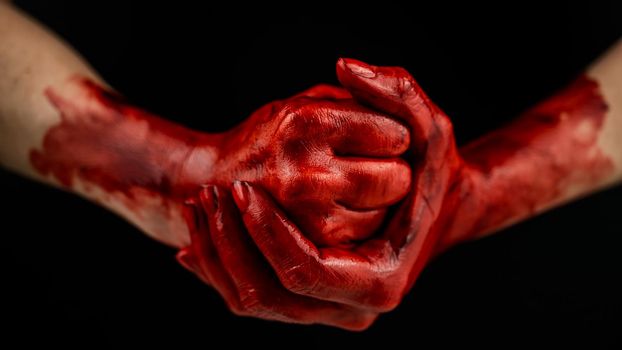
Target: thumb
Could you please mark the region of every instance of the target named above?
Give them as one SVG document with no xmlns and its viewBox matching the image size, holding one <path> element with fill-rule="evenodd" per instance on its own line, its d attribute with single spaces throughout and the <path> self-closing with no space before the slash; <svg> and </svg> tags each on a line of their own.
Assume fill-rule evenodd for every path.
<svg viewBox="0 0 622 350">
<path fill-rule="evenodd" d="M 340 82 L 353 96 L 358 102 L 400 119 L 410 126 L 412 135 L 411 140 L 427 140 L 433 127 L 433 118 L 432 103 L 413 78 L 405 69 L 398 67 L 382 67 L 374 66 L 352 59 L 342 58 L 337 61 L 337 75 Z"/>
</svg>

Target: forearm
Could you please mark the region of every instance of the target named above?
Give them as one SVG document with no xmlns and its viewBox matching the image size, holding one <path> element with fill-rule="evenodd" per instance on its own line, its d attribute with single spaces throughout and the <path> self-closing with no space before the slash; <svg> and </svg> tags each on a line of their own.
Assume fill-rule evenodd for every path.
<svg viewBox="0 0 622 350">
<path fill-rule="evenodd" d="M 58 186 L 87 198 L 116 212 L 152 236 L 173 245 L 183 245 L 188 239 L 179 208 L 187 192 L 195 190 L 199 179 L 179 176 L 186 159 L 195 147 L 201 144 L 201 166 L 196 175 L 209 180 L 215 137 L 193 131 L 162 119 L 129 105 L 109 90 L 93 70 L 70 47 L 9 5 L 0 3 L 0 77 L 0 143 L 0 163 L 7 168 L 38 180 Z"/>
<path fill-rule="evenodd" d="M 587 71 L 587 75 L 595 80 L 599 84 L 601 93 L 608 106 L 608 109 L 600 137 L 598 142 L 602 150 L 611 157 L 613 162 L 617 165 L 614 172 L 610 178 L 611 183 L 619 183 L 622 179 L 622 40 L 619 40 L 611 49 L 591 66 Z"/>
<path fill-rule="evenodd" d="M 0 74 L 0 156 L 1 164 L 13 170 L 32 177 L 43 179 L 30 165 L 29 158 L 30 150 L 39 145 L 47 129 L 59 121 L 60 117 L 46 98 L 44 91 L 50 86 L 62 91 L 68 90 L 66 84 L 71 76 L 80 75 L 101 82 L 91 68 L 74 52 L 58 39 L 8 4 L 0 3 Z"/>
<path fill-rule="evenodd" d="M 614 184 L 619 183 L 622 177 L 622 117 L 621 111 L 622 67 L 622 47 L 618 45 L 582 77 L 568 87 L 524 114 L 511 124 L 460 149 L 464 167 L 458 175 L 460 198 L 455 218 L 447 230 L 442 246 L 450 246 L 457 242 L 483 236 L 497 231 L 502 228 L 577 198 Z"/>
</svg>

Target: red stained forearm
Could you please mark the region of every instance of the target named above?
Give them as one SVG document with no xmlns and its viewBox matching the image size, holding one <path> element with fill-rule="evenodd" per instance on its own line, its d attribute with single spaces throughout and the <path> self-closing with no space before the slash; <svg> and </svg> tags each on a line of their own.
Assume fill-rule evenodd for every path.
<svg viewBox="0 0 622 350">
<path fill-rule="evenodd" d="M 209 176 L 212 164 L 206 160 L 214 158 L 218 137 L 201 134 L 159 118 L 125 103 L 121 97 L 104 89 L 87 79 L 73 78 L 71 98 L 55 88 L 48 88 L 45 93 L 50 102 L 59 111 L 61 122 L 51 127 L 44 137 L 41 149 L 33 149 L 30 154 L 31 165 L 42 175 L 53 178 L 64 187 L 81 193 L 110 208 L 122 207 L 124 215 L 133 222 L 160 239 L 171 241 L 170 235 L 182 237 L 186 226 L 179 218 L 179 204 L 192 190 L 196 190 L 196 183 L 183 182 L 179 176 L 181 166 L 194 148 L 200 145 L 205 153 L 204 173 Z"/>
<path fill-rule="evenodd" d="M 555 205 L 603 186 L 614 172 L 614 163 L 600 146 L 598 141 L 609 108 L 600 90 L 597 82 L 583 75 L 567 88 L 527 112 L 510 125 L 491 133 L 459 150 L 464 164 L 459 176 L 461 180 L 457 212 L 443 237 L 442 247 L 447 247 L 461 241 L 479 237 L 526 218 Z"/>
<path fill-rule="evenodd" d="M 121 97 L 105 90 L 87 79 L 75 78 L 75 83 L 81 91 L 81 96 L 68 99 L 51 87 L 46 90 L 46 96 L 60 114 L 61 122 L 53 127 L 45 134 L 42 149 L 33 149 L 30 154 L 30 160 L 37 171 L 44 175 L 50 175 L 66 187 L 77 186 L 79 181 L 96 184 L 108 192 L 120 192 L 128 198 L 136 198 L 136 190 L 153 192 L 166 197 L 187 197 L 188 190 L 178 177 L 181 165 L 193 149 L 199 145 L 214 155 L 218 138 L 207 136 L 159 118 L 125 103 Z M 203 170 L 206 175 L 210 173 L 211 164 L 206 163 Z"/>
</svg>

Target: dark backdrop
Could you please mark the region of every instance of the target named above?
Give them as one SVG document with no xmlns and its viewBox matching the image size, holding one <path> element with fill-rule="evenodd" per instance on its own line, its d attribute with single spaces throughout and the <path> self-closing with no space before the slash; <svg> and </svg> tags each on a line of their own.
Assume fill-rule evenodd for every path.
<svg viewBox="0 0 622 350">
<path fill-rule="evenodd" d="M 364 333 L 351 333 L 319 326 L 298 326 L 234 317 L 226 310 L 218 295 L 176 264 L 173 250 L 154 242 L 112 214 L 77 198 L 6 173 L 0 173 L 0 192 L 9 209 L 3 209 L 2 298 L 0 302 L 0 342 L 18 341 L 23 344 L 74 344 L 88 349 L 94 345 L 193 345 L 208 349 L 216 340 L 249 347 L 325 348 L 331 346 L 428 348 L 432 345 L 495 346 L 550 344 L 564 345 L 591 344 L 591 348 L 620 347 L 622 283 L 622 244 L 621 188 L 609 190 L 518 225 L 497 236 L 455 248 L 429 265 L 403 304 Z M 308 2 L 298 7 L 251 7 L 232 1 L 229 6 L 215 6 L 209 2 L 142 4 L 132 1 L 29 1 L 18 1 L 19 5 L 74 45 L 112 85 L 137 104 L 176 121 L 204 130 L 221 130 L 236 124 L 262 103 L 290 95 L 317 83 L 336 83 L 333 64 L 340 55 L 361 59 L 378 65 L 404 65 L 453 120 L 460 144 L 504 123 L 525 108 L 567 83 L 622 34 L 620 5 L 590 1 L 557 7 L 515 2 L 498 7 L 442 4 L 431 6 L 413 2 L 410 9 L 385 0 L 375 5 L 337 8 Z M 238 334 L 231 340 L 225 330 Z"/>
</svg>

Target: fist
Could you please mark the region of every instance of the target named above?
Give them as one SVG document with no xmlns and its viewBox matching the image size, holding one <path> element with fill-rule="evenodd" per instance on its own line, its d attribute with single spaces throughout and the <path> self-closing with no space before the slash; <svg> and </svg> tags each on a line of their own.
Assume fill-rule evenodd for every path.
<svg viewBox="0 0 622 350">
<path fill-rule="evenodd" d="M 274 102 L 259 109 L 246 121 L 234 129 L 220 136 L 210 182 L 228 186 L 238 179 L 259 184 L 269 192 L 285 212 L 292 218 L 314 243 L 321 246 L 342 246 L 370 237 L 382 223 L 388 207 L 403 198 L 409 191 L 411 176 L 410 168 L 399 156 L 409 148 L 409 130 L 399 122 L 382 114 L 356 104 L 345 90 L 328 86 L 318 86 L 290 99 Z"/>
<path fill-rule="evenodd" d="M 400 125 L 368 110 L 352 106 L 347 99 L 326 103 L 311 99 L 290 101 L 284 112 L 276 112 L 276 122 L 290 125 L 272 145 L 278 149 L 273 179 L 279 182 L 298 181 L 308 184 L 308 191 L 288 191 L 292 187 L 282 186 L 284 193 L 271 189 L 273 195 L 266 193 L 264 184 L 256 185 L 250 182 L 236 182 L 232 191 L 209 185 L 188 200 L 184 212 L 192 243 L 180 250 L 177 260 L 217 290 L 236 314 L 304 324 L 317 323 L 360 330 L 369 326 L 380 313 L 394 309 L 411 287 L 421 270 L 437 250 L 439 241 L 452 225 L 465 223 L 456 215 L 458 206 L 470 189 L 461 179 L 464 164 L 456 151 L 451 124 L 443 112 L 431 102 L 407 71 L 398 67 L 376 67 L 352 60 L 339 60 L 337 67 L 339 80 L 355 97 L 358 102 L 393 115 L 409 125 L 411 144 L 406 158 L 412 166 L 412 189 L 385 226 L 371 239 L 362 241 L 350 247 L 320 247 L 306 237 L 330 243 L 350 241 L 371 233 L 375 215 L 382 216 L 387 205 L 398 198 L 409 182 L 401 177 L 409 171 L 395 158 L 406 142 L 400 135 Z M 313 144 L 303 147 L 286 147 L 291 143 L 300 145 L 303 139 Z M 337 221 L 342 217 L 352 220 L 352 226 Z M 304 210 L 317 203 L 320 211 Z M 300 195 L 300 206 L 292 199 Z M 317 231 L 310 235 L 307 226 Z M 271 197 L 279 196 L 277 204 Z M 292 176 L 300 173 L 301 179 Z"/>
</svg>

